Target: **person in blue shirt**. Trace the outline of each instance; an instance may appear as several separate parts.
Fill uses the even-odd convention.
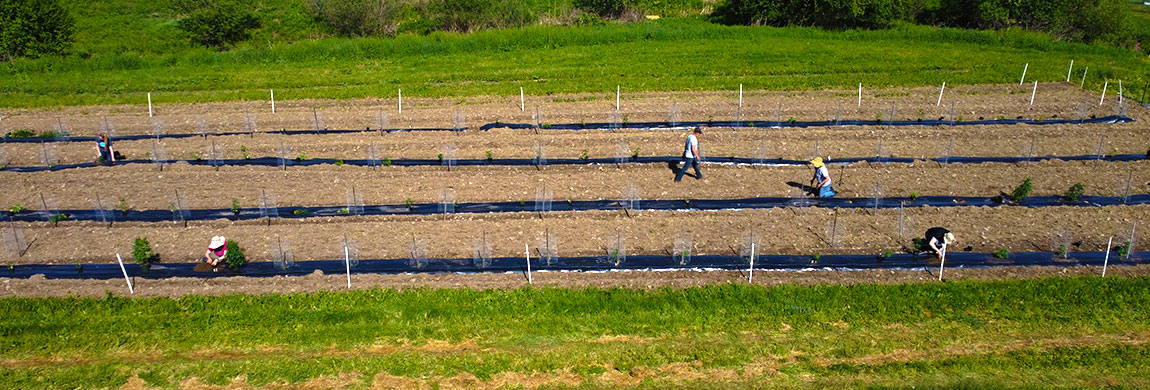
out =
[[[814,176],[811,181],[811,185],[815,188],[814,192],[818,197],[823,198],[832,197],[838,193],[833,188],[831,184],[831,179],[829,176],[829,172],[821,157],[816,157],[809,162],[815,167]]]
[[[112,165],[115,163],[115,153],[107,133],[102,132],[98,135],[97,144],[98,153],[97,164]]]

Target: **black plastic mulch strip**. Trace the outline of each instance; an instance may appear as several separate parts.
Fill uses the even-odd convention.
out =
[[[124,221],[147,222],[209,220],[223,219],[234,220],[250,220],[264,218],[342,217],[354,215],[378,216],[395,215],[432,215],[450,213],[487,213],[622,210],[628,202],[617,200],[579,201],[560,201],[538,204],[534,201],[515,202],[425,203],[408,205],[365,205],[361,215],[343,206],[295,207],[280,207],[272,209],[245,208],[236,213],[229,209],[157,210],[127,210],[64,209],[55,211],[66,215],[64,221],[71,220],[110,222]],[[1077,202],[1071,202],[1059,196],[1042,196],[1028,197],[1019,204],[1004,202],[1001,197],[954,197],[946,196],[894,197],[876,198],[795,198],[773,197],[710,200],[706,199],[662,200],[637,200],[633,210],[708,210],[763,209],[793,207],[841,208],[847,209],[874,208],[886,209],[905,207],[992,207],[1011,205],[1033,208],[1055,206],[1093,207],[1150,204],[1150,194],[1136,194],[1125,198],[1083,195]],[[3,220],[34,222],[50,221],[57,214],[36,210],[28,210],[13,214],[9,211],[0,211]]]
[[[744,257],[724,255],[691,256],[685,264],[670,256],[641,255],[625,257],[622,262],[606,257],[560,257],[548,262],[538,258],[531,258],[531,271],[677,270],[707,269],[730,270],[749,270],[749,263]],[[811,256],[793,255],[756,255],[754,269],[759,270],[803,270],[906,269],[922,268],[935,272],[938,267],[937,260],[923,255],[895,254],[889,257],[866,254],[862,255],[821,255],[816,264]],[[318,270],[329,275],[346,273],[347,269],[344,260],[299,261],[285,268],[271,262],[249,262],[237,272],[223,269],[218,272],[197,272],[192,269],[198,263],[156,263],[146,272],[136,264],[124,264],[129,276],[151,279],[178,277],[202,277],[242,276],[259,277],[308,275]],[[358,261],[349,271],[354,274],[449,273],[491,273],[526,272],[526,258],[501,257],[478,261],[474,259],[445,259],[417,260],[403,259]],[[981,268],[1003,266],[1102,266],[1106,252],[1067,252],[1067,259],[1059,259],[1049,252],[1010,253],[1006,259],[998,259],[994,254],[959,252],[947,254],[946,268]],[[16,265],[0,273],[0,277],[21,278],[42,275],[50,279],[121,279],[123,275],[118,263],[106,264],[60,265]],[[1111,253],[1109,264],[1113,266],[1147,264],[1150,252],[1135,252],[1125,259]]]
[[[943,157],[924,159],[897,157],[873,157],[839,158],[826,163],[831,164],[847,164],[859,162],[878,163],[912,163],[920,161],[929,161],[947,164],[1014,163],[1055,160],[1068,161],[1094,161],[1127,162],[1147,159],[1146,154],[1122,154],[1114,155],[1041,156],[1031,157]],[[381,160],[354,159],[345,160],[322,158],[302,160],[264,157],[260,158],[205,160],[168,160],[160,162],[148,160],[121,160],[115,165],[134,164],[187,164],[199,166],[261,166],[276,167],[329,165],[336,164],[378,167],[382,165]],[[601,158],[575,159],[569,158],[549,159],[542,161],[531,159],[465,159],[452,161],[453,166],[512,166],[618,164],[678,163],[683,159],[673,156],[655,156],[653,157]],[[762,165],[806,165],[808,161],[781,159],[764,159],[725,157],[707,157],[703,163]],[[85,163],[27,167],[4,167],[1,171],[26,172],[56,171],[68,169],[96,167],[94,162]],[[444,166],[443,162],[437,159],[398,159],[389,161],[387,165],[404,167],[417,166]]]
[[[811,127],[854,126],[876,125],[901,127],[906,126],[963,126],[1028,124],[1035,125],[1122,123],[1135,122],[1131,117],[1117,115],[1103,117],[1074,120],[1068,119],[1046,120],[1024,119],[980,120],[958,122],[941,120],[885,121],[843,120],[837,121],[794,121],[695,121],[671,123],[663,122],[606,123],[550,124],[545,125],[544,129],[583,130],[624,129],[680,129],[690,127],[804,128]],[[111,137],[111,141],[124,141],[154,139],[174,139],[213,136],[229,136],[262,134],[295,135],[347,134],[358,133],[387,133],[421,131],[461,131],[467,129],[437,128],[412,128],[414,129],[360,130],[343,129],[331,130],[286,130],[259,132],[224,132],[208,134],[185,133],[154,135],[128,135]],[[66,136],[50,138],[19,138],[5,137],[0,139],[0,143],[88,142],[94,142],[95,136]],[[536,125],[504,123],[497,122],[483,125],[479,129],[484,131],[494,129],[536,129]]]

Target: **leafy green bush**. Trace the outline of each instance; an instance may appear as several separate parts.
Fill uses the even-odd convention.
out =
[[[231,269],[237,270],[246,263],[246,258],[243,251],[234,240],[228,240],[226,247],[226,251],[224,262]]]
[[[994,252],[994,257],[998,258],[999,259],[1007,259],[1010,253],[1009,249],[1007,248],[1002,248]]]
[[[920,237],[915,237],[917,238],[912,238],[912,249],[916,252],[921,252],[925,250],[928,246],[927,242],[924,238]]]
[[[74,19],[61,4],[58,0],[0,0],[0,61],[6,61],[19,57],[36,57],[61,53],[70,48],[73,37]]]
[[[932,7],[919,15],[920,22],[964,28],[993,29],[1019,28],[1050,33],[1063,39],[1074,41],[1089,42],[1100,40],[1114,42],[1127,38],[1131,34],[1130,11],[1121,0],[940,0],[936,9]]]
[[[406,8],[405,1],[399,0],[304,0],[306,9],[314,18],[321,21],[330,26],[339,34],[345,36],[394,36],[397,32],[399,18]]]
[[[524,2],[493,0],[429,0],[427,11],[438,30],[457,32],[471,32],[483,29],[494,29],[516,27],[532,24],[538,19],[533,10]]]
[[[1027,177],[1024,182],[1014,189],[1009,196],[1010,199],[1015,202],[1020,202],[1030,195],[1032,188],[1032,183],[1031,178]]]
[[[881,28],[893,26],[896,22],[914,20],[914,12],[924,0],[727,0],[717,6],[711,17],[720,22],[731,24],[783,26],[811,26],[832,29],[870,28]]]
[[[624,4],[623,0],[574,0],[573,5],[577,8],[583,11],[592,13],[604,18],[613,18],[621,16],[624,10]]]
[[[133,258],[136,263],[144,267],[149,267],[151,263],[155,261],[158,257],[153,251],[149,241],[144,237],[137,237],[134,242],[133,249]]]
[[[14,130],[8,133],[6,137],[17,138],[30,138],[35,137],[36,133],[34,130],[28,129],[17,129],[19,130]]]
[[[1075,202],[1084,194],[1084,184],[1080,182],[1075,184],[1067,190],[1064,196],[1068,201]]]
[[[175,11],[184,15],[176,24],[178,28],[188,34],[192,42],[199,45],[222,50],[248,39],[250,35],[249,30],[259,28],[259,22],[249,9],[250,5],[244,0],[174,0],[172,4]]]

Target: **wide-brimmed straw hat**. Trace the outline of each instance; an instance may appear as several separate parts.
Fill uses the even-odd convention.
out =
[[[809,161],[813,165],[817,168],[825,165],[821,157],[816,157]]]
[[[214,249],[218,249],[222,247],[226,244],[226,238],[223,236],[214,236],[209,244],[209,248]]]

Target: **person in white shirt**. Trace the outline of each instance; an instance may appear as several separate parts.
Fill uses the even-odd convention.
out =
[[[828,169],[826,167],[821,157],[816,157],[809,162],[815,167],[814,176],[811,181],[812,184],[818,197],[823,198],[832,197],[837,194],[832,187]]]
[[[698,151],[698,137],[702,135],[702,131],[700,127],[696,127],[691,135],[688,136],[685,146],[685,150],[683,156],[683,166],[676,175],[675,182],[681,181],[688,168],[694,166],[695,178],[700,180],[702,177],[699,167],[701,157]]]

